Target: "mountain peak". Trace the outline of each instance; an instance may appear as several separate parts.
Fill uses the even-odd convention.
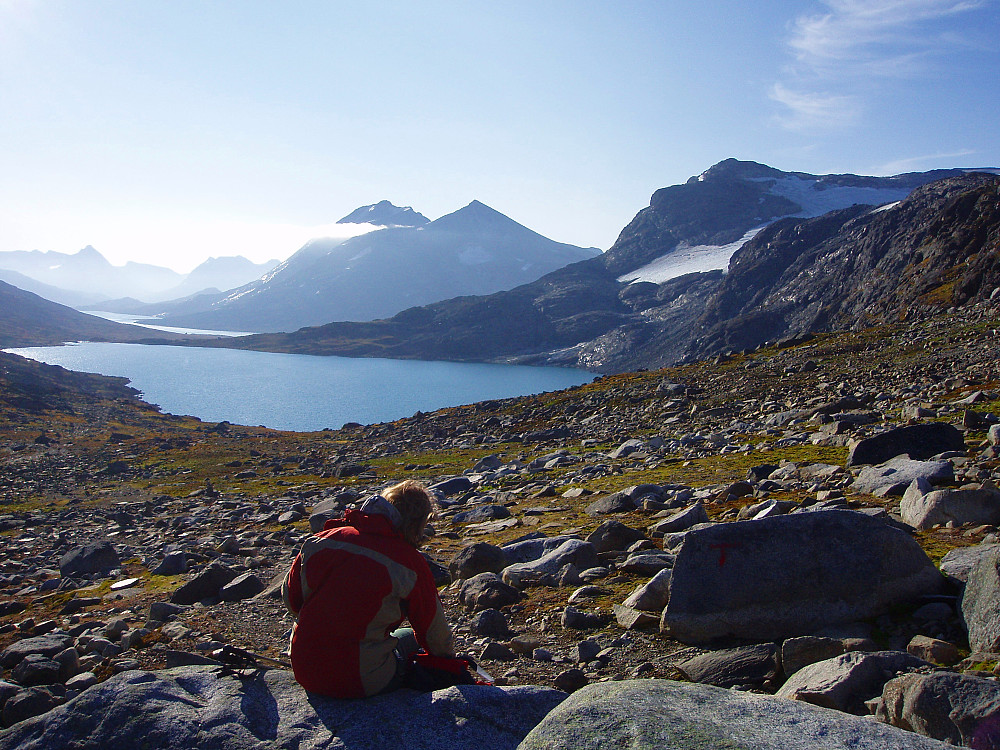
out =
[[[383,200],[377,203],[360,207],[338,221],[338,224],[352,223],[357,224],[366,223],[381,226],[421,226],[430,222],[428,218],[408,207],[398,207],[387,200]]]
[[[477,200],[472,200],[469,204],[458,210],[441,217],[430,224],[428,228],[437,229],[480,232],[486,230],[507,229],[516,227],[526,231],[532,231],[500,212]]]
[[[690,178],[687,182],[702,182],[711,180],[724,179],[773,178],[785,175],[781,171],[761,163],[750,161],[743,161],[733,158],[728,158],[714,165],[697,177]]]

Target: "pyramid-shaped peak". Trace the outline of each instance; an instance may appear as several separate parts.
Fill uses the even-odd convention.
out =
[[[376,203],[360,207],[341,219],[336,223],[343,224],[349,223],[358,224],[366,223],[381,226],[421,226],[430,222],[428,218],[413,210],[410,206],[402,207],[396,206],[386,199]]]
[[[433,229],[438,229],[466,231],[489,231],[518,229],[526,231],[532,231],[500,212],[477,200],[472,200],[468,205],[452,213],[441,217],[430,224],[428,228]]]

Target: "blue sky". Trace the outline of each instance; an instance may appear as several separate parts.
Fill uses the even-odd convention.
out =
[[[478,199],[552,239],[606,249],[657,188],[683,181],[727,157],[755,160],[786,170],[883,174],[956,166],[1000,166],[1000,0],[881,0],[646,2],[551,1],[367,2],[128,0],[0,0],[0,250],[77,250],[90,243],[117,264],[133,259],[187,270],[212,254],[283,258],[359,205],[387,199],[435,218]]]

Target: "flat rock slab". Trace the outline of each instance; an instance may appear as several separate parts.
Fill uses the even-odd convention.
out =
[[[156,748],[160,750],[260,750],[278,748],[349,748],[356,750],[395,748],[429,749],[482,748],[513,750],[530,729],[566,697],[564,693],[549,688],[462,686],[426,694],[404,690],[365,700],[337,700],[306,693],[287,671],[277,670],[240,676],[221,676],[219,668],[190,666],[157,672],[125,672],[93,687],[63,706],[0,733],[0,750],[105,750],[109,748]]]
[[[945,750],[949,745],[867,719],[797,702],[703,685],[661,680],[633,680],[592,684],[580,689],[558,706],[521,742],[517,750],[599,750],[605,748],[636,750],[663,748],[674,750],[838,750],[865,748],[884,750]]]

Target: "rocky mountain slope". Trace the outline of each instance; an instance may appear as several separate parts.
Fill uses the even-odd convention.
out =
[[[163,319],[168,325],[238,330],[289,331],[334,320],[364,321],[393,315],[404,309],[455,296],[485,294],[517,286],[573,262],[596,255],[598,251],[554,242],[532,231],[476,200],[458,211],[422,225],[386,227],[323,250],[311,243],[259,282],[238,289],[203,312],[169,315]],[[395,214],[387,220],[400,220]]]
[[[1000,177],[982,173],[966,174],[959,170],[877,178],[845,175],[822,177],[779,172],[763,165],[728,160],[683,185],[660,190],[605,255],[563,268],[516,289],[482,297],[464,297],[406,310],[389,319],[363,323],[334,323],[283,335],[265,335],[230,341],[224,345],[303,353],[524,362],[576,366],[603,372],[660,366],[722,350],[749,348],[780,337],[920,314],[921,310],[964,303],[993,292],[997,251],[997,216],[991,205]],[[720,246],[734,248],[727,275],[710,269],[673,277],[663,271],[674,256],[689,269],[692,247],[716,263]],[[641,280],[652,263],[656,266],[656,282]],[[888,201],[887,209],[873,212],[873,206]],[[753,236],[736,249],[736,239]]]
[[[73,711],[121,713],[144,684],[157,705],[192,711],[191,692],[159,687],[177,677],[207,694],[241,694],[220,669],[221,646],[238,646],[281,662],[290,623],[269,583],[281,577],[309,530],[356,499],[406,477],[433,484],[441,507],[427,546],[459,644],[504,686],[552,685],[585,697],[656,688],[703,706],[697,720],[711,723],[723,695],[747,695],[747,705],[732,708],[751,724],[793,710],[791,698],[841,712],[796,711],[797,730],[829,735],[829,725],[873,709],[880,720],[965,746],[982,746],[1000,639],[990,605],[989,564],[999,547],[995,482],[1000,481],[1000,389],[996,371],[998,300],[981,300],[928,317],[662,370],[613,375],[562,392],[461,406],[392,422],[313,433],[289,433],[161,414],[115,382],[93,376],[77,383],[63,370],[0,354],[0,531],[6,539],[0,574],[0,700],[4,725],[0,748],[45,741],[47,726],[73,742]],[[753,622],[757,635],[714,644],[683,628],[683,602],[698,589],[712,592],[713,622]],[[290,682],[268,724],[303,726]],[[831,552],[819,530],[845,527],[835,546],[839,565],[814,566],[807,555]],[[864,595],[860,566],[878,576],[873,592],[845,609],[830,589]],[[778,599],[756,599],[752,620],[741,607],[759,587],[781,582]],[[258,671],[240,674],[243,693],[267,701]],[[898,747],[937,747],[892,732]],[[864,620],[869,612],[902,591],[904,600]],[[760,617],[771,610],[797,613],[804,621]],[[195,671],[147,674],[167,666]],[[719,692],[692,682],[742,690]]]
[[[0,281],[0,347],[51,345],[80,340],[146,343],[170,343],[185,339],[185,337],[161,332],[154,332],[147,328],[111,322],[50,301]]]

